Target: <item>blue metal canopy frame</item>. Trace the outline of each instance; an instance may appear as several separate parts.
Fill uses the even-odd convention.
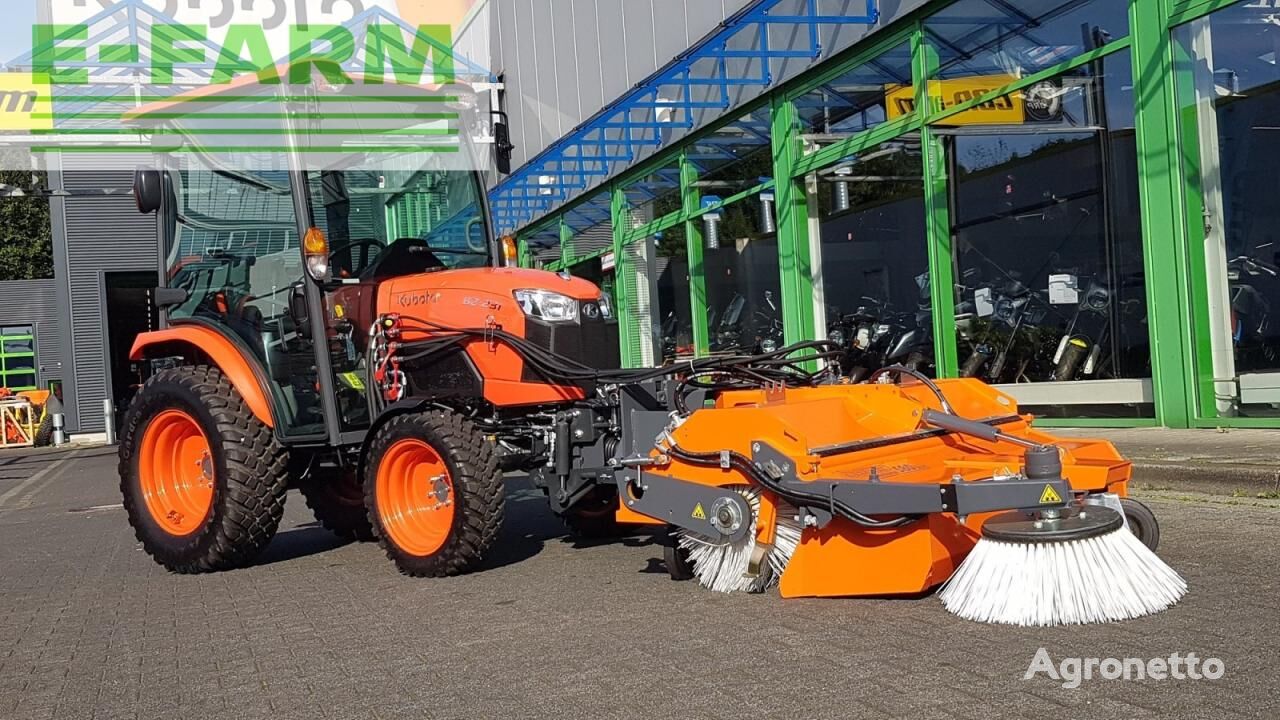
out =
[[[820,32],[822,26],[877,23],[879,16],[877,0],[866,0],[863,14],[824,15],[819,12],[819,0],[757,0],[723,22],[719,28],[525,164],[491,191],[490,203],[496,227],[502,232],[516,231],[637,159],[641,150],[665,145],[673,129],[693,130],[700,110],[728,111],[734,103],[732,88],[746,86],[765,88],[773,85],[772,60],[800,58],[817,59],[823,53]],[[775,25],[806,29],[806,45],[784,49],[771,47],[769,30]],[[762,142],[768,143],[767,127]]]

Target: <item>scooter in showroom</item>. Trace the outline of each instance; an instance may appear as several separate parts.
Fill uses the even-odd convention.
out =
[[[865,296],[861,299],[866,303],[861,305],[852,313],[840,315],[838,311],[830,313],[837,318],[828,323],[827,339],[837,344],[845,350],[840,364],[841,374],[857,381],[864,380],[876,368],[870,366],[875,364],[868,356],[874,346],[879,318],[884,314],[884,306],[879,300]]]
[[[1246,372],[1274,368],[1280,355],[1271,340],[1271,304],[1252,279],[1265,277],[1276,278],[1280,275],[1280,269],[1270,263],[1247,256],[1240,256],[1229,261],[1227,266],[1230,292],[1232,339],[1236,348],[1237,370]]]
[[[1037,330],[1047,315],[1048,309],[1039,294],[1013,278],[994,290],[981,288],[975,293],[974,314],[982,317],[970,321],[969,337],[974,338],[972,328],[982,322],[981,336],[973,344],[970,354],[961,367],[961,376],[978,378],[990,383],[1012,383],[1027,380],[1028,371],[1038,356]]]
[[[1094,377],[1100,367],[1100,360],[1103,347],[1109,342],[1112,332],[1110,312],[1113,299],[1110,287],[1098,279],[1090,277],[1087,281],[1074,313],[1058,343],[1053,358],[1053,369],[1049,376],[1049,381],[1066,381]]]

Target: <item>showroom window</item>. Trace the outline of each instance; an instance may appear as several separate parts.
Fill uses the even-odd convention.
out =
[[[662,217],[681,210],[682,206],[680,187],[680,167],[678,158],[666,161],[660,166],[624,184],[622,190],[630,228],[637,228]]]
[[[764,107],[745,113],[692,143],[686,158],[696,176],[692,184],[702,213],[692,219],[702,238],[702,276],[705,286],[708,350],[712,353],[758,353],[783,346],[781,282],[772,172],[773,168],[769,110]]]
[[[15,391],[24,391],[38,389],[38,367],[35,335],[33,325],[0,327],[0,387]]]
[[[820,236],[821,297],[825,308],[828,339],[840,343],[844,349],[843,371],[856,380],[865,379],[872,371],[888,365],[903,364],[933,376],[936,372],[933,337],[920,133],[911,133],[852,154],[815,174]]]
[[[904,41],[871,59],[854,65],[821,83],[794,99],[801,138],[809,149],[820,148],[897,119],[912,115],[915,110],[915,93],[912,76],[912,58],[910,42]]]
[[[641,367],[658,366],[695,355],[694,347],[687,244],[683,226],[677,226],[661,232],[629,242],[624,246],[618,262],[618,283],[627,300],[627,320],[623,325],[624,360],[630,360],[630,365]]]
[[[562,258],[560,220],[556,218],[550,222],[540,225],[534,229],[521,232],[520,239],[526,245],[531,262],[534,267],[543,268],[559,263]]]
[[[1132,74],[1127,50],[1105,56],[1020,91],[1022,115],[997,124],[971,124],[962,120],[938,131],[945,134],[951,186],[951,215],[956,287],[957,342],[961,374],[1005,386],[1104,380],[1114,382],[1104,395],[1085,394],[1071,388],[1013,391],[1025,406],[1045,416],[1141,417],[1150,415],[1150,348],[1138,197]]]
[[[1086,52],[1129,36],[1128,3],[1115,0],[1021,0],[1015,3],[1001,0],[960,0],[925,20],[926,39],[936,57],[936,71],[931,77],[949,82],[931,83],[929,93],[937,110],[942,110],[1040,71],[1071,60]],[[993,114],[998,114],[1000,108],[992,108]]]
[[[1271,314],[1280,310],[1280,207],[1274,200],[1276,167],[1280,160],[1280,31],[1272,4],[1238,3],[1175,29],[1176,57],[1175,76],[1184,126],[1186,173],[1202,222],[1190,222],[1192,248],[1204,246],[1203,257],[1193,257],[1193,281],[1208,312],[1204,322],[1194,326],[1201,344],[1211,350],[1199,373],[1209,378],[1212,397],[1201,399],[1221,416],[1280,416],[1280,325]]]
[[[704,242],[704,260],[710,352],[715,353],[755,353],[769,351],[783,346],[781,283],[776,226],[770,193],[763,193],[741,200],[702,217]]]

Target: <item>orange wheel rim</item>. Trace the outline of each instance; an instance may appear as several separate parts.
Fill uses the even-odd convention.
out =
[[[376,482],[377,511],[382,525],[389,537],[401,550],[418,557],[430,556],[441,550],[451,533],[455,514],[454,491],[448,467],[438,452],[425,441],[414,439],[396,441],[386,450],[378,467]]]
[[[139,476],[144,503],[156,524],[168,533],[177,536],[189,535],[199,529],[213,505],[215,472],[209,442],[198,422],[189,413],[179,410],[167,410],[154,417],[144,431],[139,454]]]

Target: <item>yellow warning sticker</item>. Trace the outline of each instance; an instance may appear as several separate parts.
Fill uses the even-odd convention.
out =
[[[1063,502],[1062,498],[1052,485],[1046,485],[1040,497],[1039,503],[1043,505],[1052,504],[1059,504]]]
[[[698,503],[693,510],[692,515],[693,519],[703,520],[707,519],[704,509],[701,503]]]

